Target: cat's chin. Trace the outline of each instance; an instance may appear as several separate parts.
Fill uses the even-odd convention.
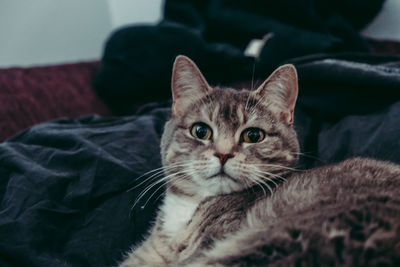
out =
[[[208,178],[206,179],[222,179],[220,180],[228,179],[236,183],[239,181],[235,178],[225,173],[221,172],[222,173],[219,173]]]
[[[243,185],[235,178],[223,173],[223,174],[220,173],[218,174],[207,178],[203,184],[203,196],[213,196],[221,194],[227,194],[243,190]]]

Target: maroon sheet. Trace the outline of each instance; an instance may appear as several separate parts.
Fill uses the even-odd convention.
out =
[[[98,67],[98,62],[86,62],[82,63],[68,64],[53,66],[22,68],[14,68],[0,69],[0,142],[22,130],[37,123],[61,117],[77,117],[81,115],[96,113],[102,115],[109,115],[108,109],[96,95],[92,88],[92,78]]]

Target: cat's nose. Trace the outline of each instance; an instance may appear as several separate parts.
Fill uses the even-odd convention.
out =
[[[215,155],[218,159],[219,157],[219,160],[222,166],[226,163],[228,159],[232,158],[235,156],[232,154],[225,154],[216,152],[215,154],[214,152],[214,157]]]

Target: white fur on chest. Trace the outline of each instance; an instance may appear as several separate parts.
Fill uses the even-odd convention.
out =
[[[170,236],[175,236],[178,231],[190,220],[199,203],[193,201],[186,198],[167,194],[166,199],[165,197],[164,204],[162,210],[164,214],[164,221],[163,228],[166,233]]]

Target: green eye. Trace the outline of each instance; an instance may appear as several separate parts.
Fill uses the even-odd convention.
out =
[[[203,123],[199,122],[201,123],[196,123],[192,126],[191,130],[191,134],[195,137],[202,140],[207,140],[211,139],[212,135],[212,131],[210,127],[207,124]]]
[[[256,143],[260,142],[264,139],[265,135],[264,131],[258,128],[249,128],[245,130],[244,130],[242,134],[242,141],[248,143]]]

